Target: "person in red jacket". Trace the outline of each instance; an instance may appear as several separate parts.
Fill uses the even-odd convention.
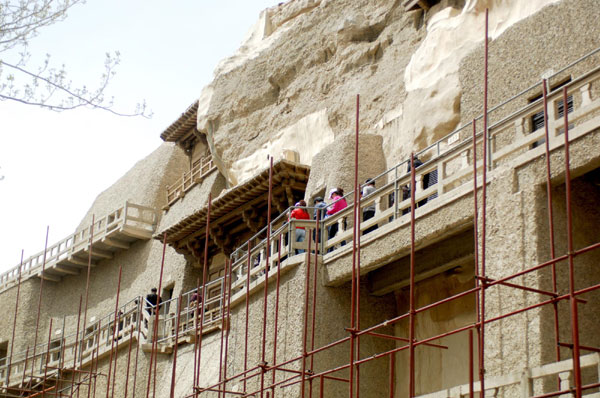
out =
[[[289,219],[303,219],[307,220],[310,219],[310,215],[305,209],[307,205],[304,200],[301,200],[295,204],[296,208],[291,212]],[[304,242],[306,234],[304,227],[296,227],[296,242]],[[296,249],[295,252],[297,254],[303,253],[306,251],[303,249]]]

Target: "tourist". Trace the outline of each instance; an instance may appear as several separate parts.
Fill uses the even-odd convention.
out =
[[[191,295],[190,300],[189,306],[191,307],[196,306],[197,303],[201,302],[202,298],[198,293],[197,289],[195,289]]]
[[[365,198],[371,194],[376,190],[375,185],[375,181],[370,178],[365,181],[365,184],[362,188],[362,197]],[[375,203],[363,208],[363,222],[368,220],[374,217],[376,209]],[[376,224],[364,230],[364,234],[367,234],[374,230],[378,228],[378,224]]]
[[[291,212],[289,219],[302,219],[306,220],[310,219],[310,215],[308,213],[305,209],[307,205],[304,200],[301,200],[295,204],[296,208]],[[296,227],[295,234],[296,232],[296,242],[303,242],[305,239],[305,227],[300,227]],[[303,253],[306,251],[303,249],[296,249],[295,252],[297,254]]]
[[[152,313],[156,313],[156,308],[158,300],[157,289],[158,288],[151,288],[151,293],[146,296],[146,310],[149,314]]]
[[[321,221],[325,218],[327,205],[324,201],[323,197],[319,196],[318,196],[314,198],[313,204],[315,208],[313,214],[313,219],[317,220],[317,218]]]
[[[332,200],[332,204],[328,208],[326,213],[326,217],[330,217],[347,207],[347,203],[343,196],[343,188],[335,188],[330,191],[329,199]],[[338,231],[338,221],[329,226],[328,233],[328,239],[334,238]],[[342,240],[341,244],[342,246],[346,243]],[[333,248],[329,248],[328,252],[333,250]]]
[[[411,198],[411,192],[410,183],[402,187],[402,199],[403,201],[407,199]],[[415,155],[413,159],[414,164],[416,169],[423,165],[423,162]],[[427,199],[424,199],[419,202],[415,203],[415,207],[423,206],[427,201]],[[411,163],[409,159],[407,167],[407,173],[410,174],[411,172]],[[410,213],[410,207],[403,210],[402,215]]]

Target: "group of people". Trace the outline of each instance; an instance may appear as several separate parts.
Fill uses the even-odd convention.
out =
[[[330,202],[328,205],[321,196],[315,197],[313,204],[314,208],[313,215],[314,220],[322,220],[332,216],[346,208],[348,205],[342,188],[337,187],[330,190],[329,195]],[[290,214],[289,219],[308,220],[310,216],[306,209],[307,205],[303,199],[295,204],[296,208]],[[365,198],[375,191],[375,181],[372,179],[367,179],[364,184],[361,191],[361,197]],[[363,209],[363,222],[375,216],[375,204],[371,204]],[[306,237],[305,227],[299,226],[296,229],[296,242],[303,242]],[[339,229],[339,223],[334,223],[328,227],[328,239],[335,237]],[[365,229],[364,235],[378,228],[377,224]],[[302,249],[297,249],[296,254],[306,252]],[[313,230],[313,240],[317,232]],[[319,236],[319,243],[322,237]],[[345,244],[344,240],[341,244]]]
[[[314,205],[313,220],[322,220],[332,216],[346,208],[348,205],[342,188],[337,187],[330,190],[329,195],[330,204],[327,204],[321,196],[315,197],[313,204]],[[156,314],[156,307],[161,308],[162,301],[158,296],[156,288],[152,288],[151,293],[146,296],[146,311],[150,314]],[[288,219],[309,220],[310,216],[307,210],[307,204],[303,199],[295,204],[295,208],[291,213]],[[361,193],[361,197],[365,198],[370,195],[375,191],[375,181],[372,179],[367,179],[362,187]],[[375,204],[371,204],[363,209],[363,221],[366,221],[374,217],[376,211]],[[296,242],[302,242],[306,240],[306,234],[305,227],[301,226],[296,226]],[[190,307],[195,306],[202,302],[202,298],[195,289],[188,303]],[[328,227],[328,239],[335,237],[339,229],[339,223],[334,223]],[[365,229],[364,235],[378,228],[377,224]],[[296,254],[304,253],[305,249],[296,249]],[[313,239],[315,239],[316,231],[313,231]],[[317,241],[321,242],[321,235]],[[345,245],[344,240],[340,244]]]
[[[156,314],[156,308],[162,308],[162,298],[159,298],[157,292],[157,288],[153,287],[150,293],[146,295],[145,303],[145,307],[146,311],[150,314]],[[189,307],[193,307],[197,305],[202,302],[202,296],[198,292],[195,288],[190,296],[188,304]]]

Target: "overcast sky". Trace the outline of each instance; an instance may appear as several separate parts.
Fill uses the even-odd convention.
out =
[[[262,10],[280,2],[272,0],[179,0],[168,2],[153,0],[88,0],[87,4],[74,7],[66,20],[41,31],[39,36],[31,41],[29,50],[34,63],[48,53],[57,67],[64,63],[72,80],[93,86],[100,76],[106,52],[120,51],[121,63],[107,93],[116,98],[118,110],[131,111],[137,102],[145,100],[154,113],[152,119],[118,117],[99,110],[80,110],[58,113],[8,101],[0,102],[0,178],[5,177],[0,183],[0,272],[18,265],[22,248],[26,258],[43,250],[46,226],[50,226],[49,245],[72,233],[99,193],[108,187],[140,160],[161,144],[160,133],[171,123],[198,97],[202,87],[211,82],[214,68],[221,59],[234,53]]]

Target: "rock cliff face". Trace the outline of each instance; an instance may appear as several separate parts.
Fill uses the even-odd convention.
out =
[[[496,38],[511,26],[559,0],[442,0],[427,11],[405,11],[403,1],[335,0],[292,0],[264,11],[236,54],[222,61],[216,70],[213,82],[203,90],[199,100],[198,127],[206,136],[221,171],[232,186],[249,177],[257,167],[265,167],[268,153],[276,157],[286,150],[298,151],[300,163],[310,164],[313,156],[332,142],[338,135],[354,130],[356,94],[361,94],[360,131],[382,135],[386,164],[390,166],[405,158],[411,151],[420,149],[453,130],[460,121],[462,88],[458,73],[461,61],[484,42],[485,9],[490,8],[490,38]]]

